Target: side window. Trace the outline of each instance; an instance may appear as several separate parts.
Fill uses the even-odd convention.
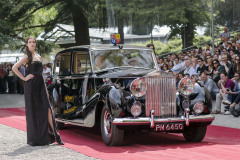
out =
[[[54,69],[54,73],[60,75],[69,75],[70,73],[71,56],[71,52],[69,52],[61,54],[56,57],[55,65]]]
[[[76,74],[82,74],[89,73],[91,72],[91,68],[89,55],[88,52],[82,51],[78,51],[73,53],[74,57],[73,68],[73,73]]]

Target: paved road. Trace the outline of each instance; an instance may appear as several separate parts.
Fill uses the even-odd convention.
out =
[[[89,157],[82,154],[74,151],[70,149],[54,144],[49,146],[33,147],[26,145],[26,132],[0,124],[0,140],[1,138],[0,145],[0,160],[11,159],[60,159],[58,160],[65,159],[84,159],[91,160],[96,158]],[[9,95],[11,94],[0,94],[0,108],[11,108],[24,107],[24,95],[15,94]],[[240,117],[236,118],[231,115],[215,115],[216,119],[214,120],[213,125],[226,126],[226,127],[239,128],[240,130]]]
[[[0,124],[0,160],[7,160],[11,159],[12,160],[33,160],[31,159],[38,160],[48,160],[53,159],[64,160],[68,159],[77,160],[96,160],[96,158],[90,157],[87,156],[78,152],[76,152],[70,149],[60,146],[56,144],[52,144],[48,146],[38,146],[32,147],[26,144],[26,132],[13,128]],[[24,96],[19,94],[0,94],[0,108],[11,108],[24,107]]]
[[[25,106],[24,101],[24,96],[19,94],[0,94],[0,108],[14,108],[23,107]]]
[[[38,146],[32,147],[26,144],[26,133],[23,131],[0,124],[0,131],[1,129],[0,136],[1,139],[0,144],[0,159],[3,160],[34,160],[49,160],[53,159],[64,160],[68,159],[77,160],[95,160],[95,158],[89,157],[79,153],[67,148],[54,144],[47,146]]]

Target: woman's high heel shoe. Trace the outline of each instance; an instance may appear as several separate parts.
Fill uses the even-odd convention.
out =
[[[58,133],[55,137],[56,142],[60,145],[64,145],[64,143],[61,139],[59,134]]]

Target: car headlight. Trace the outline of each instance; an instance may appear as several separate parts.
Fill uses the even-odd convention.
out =
[[[194,105],[193,109],[196,114],[201,114],[203,112],[204,108],[204,107],[203,103],[199,102],[198,102]]]
[[[141,79],[136,79],[132,82],[130,86],[130,90],[133,95],[133,96],[138,97],[138,98],[143,96],[145,95],[147,90],[147,86],[144,79],[143,78]]]
[[[141,114],[142,110],[141,108],[142,106],[140,102],[136,101],[132,107],[131,108],[131,114],[135,117],[139,116]]]
[[[194,82],[189,78],[183,78],[179,83],[179,88],[178,88],[180,93],[184,94],[186,96],[190,95],[193,91],[194,89]]]

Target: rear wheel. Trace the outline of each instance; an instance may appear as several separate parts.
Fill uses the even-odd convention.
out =
[[[106,145],[111,146],[117,146],[121,144],[123,140],[124,136],[124,130],[121,130],[116,127],[116,126],[111,123],[112,119],[111,113],[109,111],[105,105],[102,110],[101,119],[101,131],[103,140]]]
[[[201,126],[199,127],[186,127],[184,130],[183,135],[186,141],[193,142],[199,142],[203,140],[205,136],[207,128],[207,126]]]

